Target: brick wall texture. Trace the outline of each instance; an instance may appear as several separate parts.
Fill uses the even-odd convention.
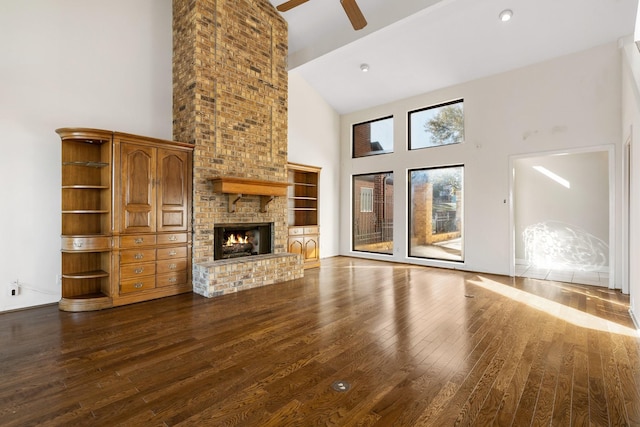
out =
[[[371,123],[362,123],[352,127],[353,131],[353,153],[354,157],[358,157],[369,154],[371,151]]]
[[[174,139],[195,143],[194,160],[194,263],[212,260],[213,225],[218,222],[274,222],[275,233],[274,252],[284,252],[286,248],[286,201],[280,197],[271,203],[267,213],[259,213],[259,196],[243,198],[237,205],[237,212],[229,214],[227,196],[213,194],[209,178],[219,176],[228,176],[286,182],[287,142],[287,25],[268,0],[173,0],[174,76]]]
[[[286,182],[287,144],[287,24],[268,0],[173,0],[173,118],[174,140],[194,143],[194,229],[193,264],[207,263],[213,260],[213,229],[215,224],[230,223],[274,222],[274,254],[286,253],[287,229],[287,206],[285,197],[277,197],[269,205],[266,213],[260,213],[260,196],[246,196],[236,204],[236,212],[228,213],[228,196],[213,193],[209,178],[226,176]]]

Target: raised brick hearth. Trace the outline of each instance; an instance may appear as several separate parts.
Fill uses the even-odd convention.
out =
[[[194,292],[207,297],[213,297],[256,287],[263,286],[294,279],[301,277],[297,272],[299,263],[299,257],[288,253],[283,254],[271,254],[235,259],[219,260],[211,262],[197,264],[194,268],[193,281]]]
[[[215,193],[210,179],[218,177],[232,177],[286,183],[287,143],[287,25],[268,0],[173,0],[174,79],[174,139],[194,143],[194,232],[193,247],[194,291],[208,297],[302,277],[303,270],[301,257],[286,252],[287,229],[287,206],[285,197],[277,196],[262,213],[260,195],[242,197],[230,211],[228,195]],[[214,226],[218,224],[239,224],[244,223],[273,223],[273,253],[236,260],[214,260],[213,248]]]

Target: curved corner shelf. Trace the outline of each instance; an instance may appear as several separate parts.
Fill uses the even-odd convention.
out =
[[[62,274],[62,278],[73,279],[94,279],[98,278],[109,277],[109,273],[105,271],[101,270],[93,270],[91,271],[81,272]]]
[[[113,303],[112,298],[100,293],[95,294],[90,294],[72,297],[63,297],[59,302],[59,309],[63,311],[76,312],[100,310],[113,307]]]
[[[63,213],[61,214],[102,214],[109,213],[109,210],[66,210],[61,212]]]
[[[96,190],[108,189],[111,187],[104,185],[64,185],[60,188],[65,189],[74,189],[83,190],[81,189]]]
[[[110,166],[110,164],[106,162],[92,161],[67,161],[62,163],[63,166],[81,166],[85,167],[102,168],[109,166]]]

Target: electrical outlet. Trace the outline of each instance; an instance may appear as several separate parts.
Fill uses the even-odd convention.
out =
[[[57,276],[56,274],[56,284],[57,286],[61,286],[62,284],[62,277],[59,273]]]
[[[11,282],[8,286],[7,290],[7,294],[10,296],[17,296],[19,293],[19,282],[16,280],[15,282]]]

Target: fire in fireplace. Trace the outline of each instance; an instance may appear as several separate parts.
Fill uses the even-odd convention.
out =
[[[252,223],[248,224],[224,224],[214,226],[214,260],[235,258],[249,256],[272,253],[272,238],[273,228],[271,223]]]

